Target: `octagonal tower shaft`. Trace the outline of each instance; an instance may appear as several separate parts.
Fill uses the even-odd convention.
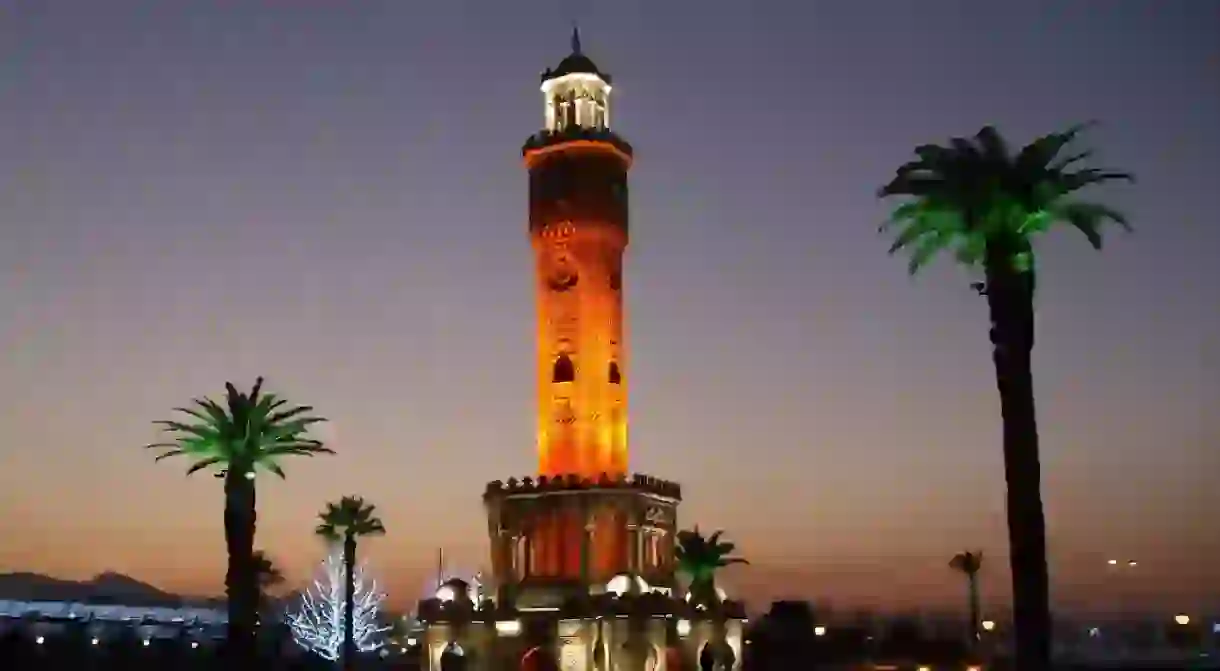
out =
[[[580,72],[544,80],[545,127],[525,144],[524,155],[530,177],[529,227],[535,258],[535,289],[537,309],[537,442],[540,475],[616,476],[626,472],[628,459],[627,414],[628,354],[623,303],[623,260],[628,238],[627,177],[632,155],[630,146],[608,129],[609,85],[600,75]]]

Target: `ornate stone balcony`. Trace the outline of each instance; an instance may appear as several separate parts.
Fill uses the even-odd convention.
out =
[[[647,475],[639,474],[612,476],[604,473],[597,478],[586,478],[573,474],[548,477],[544,475],[493,481],[486,485],[484,499],[503,498],[518,495],[566,491],[620,489],[645,492],[677,500],[681,500],[681,487],[678,483]]]
[[[582,141],[603,142],[611,145],[620,152],[629,157],[633,157],[633,149],[630,143],[623,139],[612,130],[606,129],[587,128],[579,126],[571,126],[559,131],[541,131],[529,137],[524,144],[522,150],[523,156],[548,147],[574,141]]]

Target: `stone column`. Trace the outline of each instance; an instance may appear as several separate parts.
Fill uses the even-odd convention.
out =
[[[628,534],[626,551],[627,555],[625,563],[628,572],[639,574],[639,550],[640,544],[639,539],[640,529],[638,517],[630,510],[628,513],[627,536]]]
[[[591,572],[590,570],[592,545],[591,538],[595,528],[592,519],[589,508],[586,504],[582,509],[581,558],[581,580],[586,585],[590,585]]]
[[[531,577],[533,573],[533,541],[532,539],[534,531],[532,524],[526,523],[523,528],[524,541],[523,564],[520,568],[521,579],[527,579]]]

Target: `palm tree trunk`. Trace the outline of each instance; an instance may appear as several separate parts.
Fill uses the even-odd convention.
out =
[[[343,552],[344,578],[344,604],[342,656],[343,670],[350,671],[354,668],[355,659],[357,650],[354,638],[354,575],[356,560],[356,542],[355,537],[349,534],[344,537]]]
[[[970,624],[968,629],[970,650],[973,652],[977,651],[980,638],[980,602],[977,572],[968,573],[968,589]]]
[[[228,556],[226,579],[228,622],[227,632],[229,653],[234,663],[254,665],[256,652],[256,628],[258,604],[258,585],[253,563],[254,539],[256,528],[256,497],[254,480],[245,477],[249,469],[231,466],[225,476],[224,488],[226,501],[224,515],[225,536]]]
[[[1009,250],[989,247],[986,262],[986,291],[992,325],[990,333],[1002,413],[1004,465],[1007,488],[1007,509],[1013,594],[1013,619],[1015,631],[1015,667],[1017,671],[1048,671],[1051,661],[1051,623],[1044,515],[1041,496],[1038,438],[1032,380],[1031,357],[1034,341],[1033,272],[1016,272]]]

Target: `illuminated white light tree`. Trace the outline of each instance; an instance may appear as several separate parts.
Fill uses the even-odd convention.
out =
[[[343,645],[344,603],[344,571],[341,547],[330,554],[322,564],[319,576],[301,596],[298,610],[287,613],[287,619],[294,641],[303,648],[331,661],[339,660]],[[387,595],[379,591],[375,580],[365,578],[363,565],[357,565],[354,574],[354,641],[359,652],[378,651],[384,644],[383,636],[391,627],[380,624],[376,616]]]

